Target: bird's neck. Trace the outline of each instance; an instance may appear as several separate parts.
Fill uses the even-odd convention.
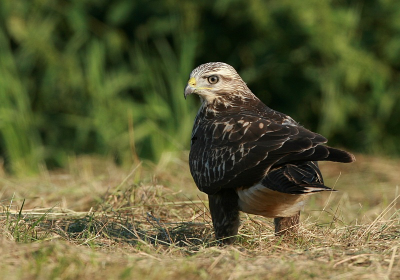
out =
[[[203,118],[209,119],[213,118],[217,116],[227,115],[240,113],[243,108],[260,103],[263,104],[256,96],[252,95],[240,95],[230,94],[222,95],[222,94],[215,98],[210,102],[206,100],[202,100],[202,105],[199,111]]]

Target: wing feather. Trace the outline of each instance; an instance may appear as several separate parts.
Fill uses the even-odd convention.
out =
[[[327,142],[326,138],[310,131],[299,125],[290,118],[270,109],[257,116],[240,113],[207,119],[200,116],[196,119],[192,137],[192,144],[189,161],[192,174],[199,189],[209,194],[217,193],[221,188],[228,188],[249,187],[261,181],[267,174],[271,168],[275,168],[288,163],[328,160],[347,162],[353,161],[352,155],[346,152],[321,145]],[[298,169],[292,168],[289,173],[295,179],[294,172]]]

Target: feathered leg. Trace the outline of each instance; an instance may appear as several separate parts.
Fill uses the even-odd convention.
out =
[[[229,244],[233,243],[238,232],[239,222],[239,215],[238,196],[235,190],[224,190],[214,194],[208,196],[209,200],[209,206],[212,218],[214,228],[216,236],[216,239],[220,239],[225,244]]]
[[[282,217],[274,218],[275,232],[276,235],[282,235],[288,233],[295,233],[297,232],[300,219],[300,210],[296,215],[289,217]]]

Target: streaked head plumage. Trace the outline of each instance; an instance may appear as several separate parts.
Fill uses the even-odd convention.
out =
[[[211,62],[200,65],[191,72],[189,80],[184,93],[185,97],[190,94],[198,94],[204,102],[208,104],[213,103],[217,99],[223,99],[233,94],[243,95],[239,93],[251,93],[245,83],[234,68],[228,64],[221,62]]]
[[[218,73],[230,76],[236,76],[240,77],[235,69],[230,65],[226,63],[222,62],[210,62],[208,63],[202,64],[197,67],[191,72],[190,77],[208,75],[211,73]]]

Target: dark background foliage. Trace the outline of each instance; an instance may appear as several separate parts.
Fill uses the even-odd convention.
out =
[[[337,1],[317,0],[274,0],[270,1],[248,0],[186,1],[77,0],[67,1],[41,0],[8,0],[0,2],[0,153],[8,170],[18,173],[35,172],[42,164],[51,167],[63,166],[71,155],[85,153],[112,155],[118,162],[128,164],[135,160],[135,156],[157,161],[167,153],[188,149],[191,127],[199,102],[193,98],[184,101],[183,90],[191,70],[199,64],[211,61],[224,61],[234,66],[256,95],[272,108],[289,114],[302,124],[328,137],[330,145],[341,146],[357,152],[399,155],[400,81],[400,2],[392,0]]]

